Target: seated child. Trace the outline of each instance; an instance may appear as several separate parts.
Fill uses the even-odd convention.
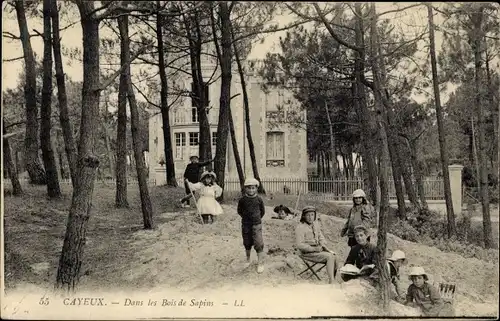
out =
[[[453,308],[450,302],[443,302],[439,292],[435,287],[428,283],[428,277],[423,268],[421,267],[413,267],[409,275],[412,284],[409,286],[404,304],[407,305],[420,308],[425,316],[454,316]]]
[[[387,259],[387,263],[386,265],[389,278],[391,282],[395,288],[396,295],[395,299],[399,302],[404,302],[405,298],[404,298],[400,283],[400,272],[399,274],[400,267],[406,263],[405,253],[400,250],[395,250],[390,258]],[[380,273],[376,267],[375,271],[370,276],[370,278],[373,282],[375,286],[378,286],[380,277]],[[393,293],[391,293],[391,297],[394,297]]]
[[[303,210],[301,219],[295,230],[296,243],[296,247],[300,252],[303,258],[309,261],[321,263],[326,263],[327,274],[328,274],[330,284],[334,283],[337,267],[335,253],[326,247],[326,241],[318,222],[316,219],[316,209],[312,206],[306,206]]]
[[[354,234],[357,244],[352,246],[344,265],[350,264],[355,266],[361,270],[359,275],[353,275],[341,273],[341,277],[344,282],[360,277],[367,277],[372,274],[375,270],[376,254],[376,247],[368,241],[369,233],[368,229],[362,225],[358,225],[353,230]]]
[[[289,208],[283,205],[279,205],[274,208],[273,211],[278,214],[278,217],[272,217],[276,219],[289,220],[293,219],[295,215],[294,214]]]

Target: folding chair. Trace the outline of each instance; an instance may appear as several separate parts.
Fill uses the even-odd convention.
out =
[[[439,283],[439,285],[438,289],[440,294],[443,301],[448,302],[453,304],[456,290],[456,285],[452,283]]]
[[[321,279],[318,275],[318,274],[322,269],[326,267],[326,262],[324,263],[315,262],[309,261],[301,255],[299,253],[298,255],[306,266],[308,267],[298,274],[300,276],[309,271],[311,274],[308,279],[312,278],[314,276],[319,280],[321,281]],[[313,268],[317,265],[319,265],[319,268],[315,269]]]

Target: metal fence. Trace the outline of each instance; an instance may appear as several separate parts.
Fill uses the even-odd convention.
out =
[[[274,179],[266,179],[261,181],[267,193],[278,194],[298,194],[299,192],[303,195],[307,194],[319,199],[332,200],[351,200],[353,191],[360,188],[367,191],[369,186],[366,186],[362,180],[337,180],[329,179],[309,178],[306,180],[296,179],[276,178]],[[429,200],[440,200],[444,199],[444,191],[443,180],[438,178],[428,178],[423,180],[425,197]],[[232,194],[240,191],[240,183],[238,179],[226,179],[224,183],[224,191]],[[389,196],[392,200],[396,198],[396,194],[393,180],[389,180]],[[178,178],[179,186],[184,186],[183,178]],[[403,191],[406,192],[403,183]]]

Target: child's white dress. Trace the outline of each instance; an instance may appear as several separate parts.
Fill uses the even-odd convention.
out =
[[[197,202],[197,206],[200,214],[205,214],[218,215],[223,214],[223,210],[220,204],[216,201],[216,197],[219,197],[222,193],[222,188],[216,184],[214,184],[211,186],[207,186],[200,182],[193,184],[189,182],[188,184],[190,189],[194,191],[198,191],[200,196]]]

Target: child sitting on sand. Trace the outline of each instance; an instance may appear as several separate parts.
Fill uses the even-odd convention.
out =
[[[276,217],[272,217],[275,219],[290,220],[294,218],[295,216],[293,212],[287,207],[283,205],[280,204],[273,209],[274,213],[278,214],[278,216]]]
[[[265,207],[262,198],[256,194],[259,183],[255,178],[247,178],[244,183],[244,188],[245,192],[238,202],[237,212],[242,218],[242,232],[243,242],[245,249],[247,262],[245,268],[249,267],[251,263],[251,253],[252,245],[257,253],[258,260],[257,273],[261,273],[265,270],[262,264],[264,252],[263,253],[264,245],[262,231],[262,218],[265,214]]]
[[[352,279],[360,277],[368,277],[375,271],[376,253],[376,247],[368,241],[369,233],[368,229],[363,225],[358,225],[353,230],[357,244],[351,247],[351,249],[345,262],[345,265],[354,265],[358,269],[360,269],[359,274],[351,274],[343,273],[343,269],[341,269],[341,277],[344,282],[346,282]]]
[[[447,316],[455,316],[451,302],[443,302],[439,292],[435,287],[428,283],[428,277],[425,271],[422,267],[413,267],[409,275],[409,277],[412,282],[408,289],[406,297],[405,305],[407,305],[420,308],[425,316],[432,316],[436,317]]]
[[[222,193],[222,188],[215,182],[216,178],[216,173],[206,171],[202,173],[200,178],[200,182],[194,184],[190,182],[186,179],[187,184],[191,190],[200,190],[200,197],[197,203],[197,208],[202,217],[204,223],[214,223],[214,216],[223,214],[223,210],[220,204],[216,200]]]

